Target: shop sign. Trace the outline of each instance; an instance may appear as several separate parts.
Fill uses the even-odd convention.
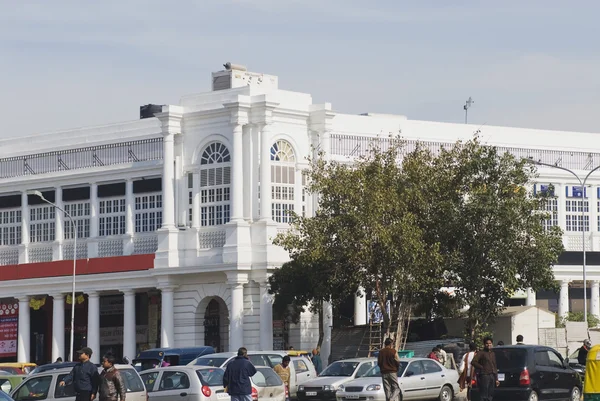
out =
[[[14,301],[15,302],[0,303],[0,358],[17,356],[18,317],[18,302]]]
[[[100,329],[100,345],[102,346],[123,344],[123,327],[107,327]],[[136,344],[144,343],[148,343],[148,326],[144,325],[145,326],[137,326],[136,331]]]

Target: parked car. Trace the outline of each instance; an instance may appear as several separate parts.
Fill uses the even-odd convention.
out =
[[[29,373],[32,374],[41,373],[47,371],[65,368],[71,368],[77,364],[79,362],[61,362],[59,363],[52,363],[38,366]],[[96,364],[97,367],[100,367],[100,364]]]
[[[304,356],[291,356],[290,371],[290,388],[288,389],[291,397],[296,399],[298,386],[303,384],[307,381],[316,378],[317,374],[313,364]],[[248,351],[248,359],[256,366],[266,366],[273,368],[282,362],[283,357],[288,353],[284,351]],[[187,366],[211,366],[224,367],[238,354],[233,352],[220,353],[212,354],[200,357],[191,362]]]
[[[10,372],[16,374],[29,374],[37,365],[34,363],[23,363],[19,362],[9,363],[3,362],[5,363],[0,363],[0,370]]]
[[[62,368],[30,375],[17,387],[11,392],[11,396],[15,401],[36,400],[48,400],[75,401],[75,394],[73,384],[62,387],[58,385],[73,368]],[[127,401],[147,401],[147,393],[143,383],[137,371],[131,365],[115,365],[121,373],[127,388]]]
[[[132,363],[138,371],[143,371],[147,369],[158,368],[168,366],[175,366],[186,365],[196,358],[204,355],[211,354],[215,352],[214,348],[209,346],[203,346],[201,347],[173,348],[156,348],[140,352],[133,361]]]
[[[446,368],[438,362],[431,359],[419,358],[401,358],[398,379],[400,390],[400,401],[411,400],[429,400],[438,399],[442,401],[453,401],[454,395],[459,392],[457,371]],[[337,401],[350,401],[361,400],[386,401],[379,367],[375,366],[362,377],[343,384],[336,394]]]
[[[20,375],[8,374],[6,375],[0,374],[0,390],[8,394],[24,380],[28,375]]]
[[[557,351],[549,347],[534,345],[521,345],[517,346],[504,346],[492,348],[496,358],[500,386],[495,389],[494,396],[494,401],[518,401],[525,400],[529,401],[546,400],[580,400],[582,389],[581,380],[578,373],[573,370]],[[479,401],[480,396],[475,379],[472,391],[472,400]]]
[[[352,359],[342,360],[334,362],[325,368],[317,378],[307,381],[302,385],[298,386],[297,396],[299,400],[303,401],[308,400],[335,400],[337,391],[340,385],[360,377],[364,375],[376,365],[376,358],[356,358]]]
[[[8,394],[2,391],[0,391],[0,401],[14,401]]]

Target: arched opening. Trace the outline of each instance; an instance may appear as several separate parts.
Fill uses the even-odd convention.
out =
[[[196,344],[202,344],[214,347],[216,352],[223,352],[229,350],[229,315],[227,306],[221,297],[207,297],[199,303],[196,313]]]
[[[272,146],[270,151],[271,167],[272,203],[271,207],[272,211],[272,219],[278,223],[289,223],[291,218],[290,212],[295,210],[295,200],[298,195],[296,192],[296,159],[293,148],[290,143],[284,140],[277,140]]]

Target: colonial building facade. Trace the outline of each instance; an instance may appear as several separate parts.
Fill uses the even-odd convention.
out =
[[[143,347],[212,345],[221,350],[232,350],[243,345],[251,349],[271,349],[288,345],[311,350],[317,343],[319,321],[307,311],[296,325],[273,315],[272,298],[268,292],[268,276],[289,258],[285,252],[271,243],[274,236],[288,228],[288,210],[310,216],[316,208],[316,198],[303,192],[303,170],[308,167],[306,157],[320,151],[333,160],[349,161],[365,153],[373,139],[385,143],[391,135],[401,135],[410,147],[420,140],[434,149],[479,132],[483,141],[517,155],[573,169],[583,175],[600,162],[598,134],[536,130],[416,121],[395,115],[351,115],[335,112],[330,104],[313,104],[311,95],[278,89],[278,77],[250,72],[235,66],[212,75],[212,91],[183,97],[178,105],[143,108],[141,120],[0,141],[0,354],[0,358],[42,361],[68,356],[70,306],[76,302],[76,343],[100,350],[112,349],[131,358]],[[538,294],[537,302],[563,315],[582,306],[581,232],[585,229],[590,265],[588,269],[590,310],[600,315],[600,252],[600,173],[582,190],[572,176],[558,169],[544,168],[532,191],[545,191],[551,183],[558,197],[549,207],[553,217],[546,224],[563,227],[566,252],[554,272],[561,285],[560,295]],[[333,312],[326,307],[323,357],[329,354]],[[366,324],[365,299],[356,298],[355,324]],[[70,214],[77,228],[77,248],[70,218],[31,192],[40,191],[45,198]],[[73,257],[77,256],[76,299],[70,298]],[[536,303],[536,293],[519,294],[528,305]],[[280,335],[285,325],[286,337]]]

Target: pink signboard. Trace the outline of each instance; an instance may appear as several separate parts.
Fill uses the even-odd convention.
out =
[[[5,302],[0,302],[0,357],[12,357],[17,355],[17,343],[18,321],[18,302],[14,301],[9,303]]]

